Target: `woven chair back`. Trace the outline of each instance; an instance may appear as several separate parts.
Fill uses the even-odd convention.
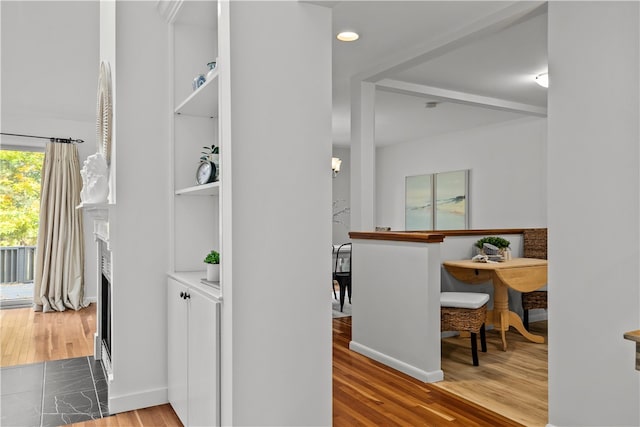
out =
[[[537,229],[525,229],[523,233],[523,257],[528,258],[547,259],[547,228],[539,228]]]

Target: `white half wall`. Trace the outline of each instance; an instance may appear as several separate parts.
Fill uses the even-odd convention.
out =
[[[396,241],[353,240],[353,252],[355,261],[352,265],[353,285],[358,291],[358,298],[353,300],[352,335],[350,349],[355,351],[425,382],[435,382],[443,380],[441,366],[440,297],[440,243],[420,243]]]
[[[377,200],[376,225],[389,226],[395,230],[405,230],[405,178],[409,176],[466,169],[470,169],[469,203],[470,209],[470,229],[499,228],[546,227],[546,118],[525,118],[517,120],[428,139],[379,148],[377,152],[376,172]]]
[[[640,375],[635,369],[634,343],[623,339],[623,333],[640,328],[640,226],[640,131],[639,127],[640,107],[640,4],[636,2],[550,2],[548,11],[550,82],[548,104],[548,196],[549,315],[549,423],[556,426],[640,426]]]

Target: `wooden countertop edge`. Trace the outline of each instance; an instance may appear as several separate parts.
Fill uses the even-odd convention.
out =
[[[635,342],[640,343],[640,330],[634,330],[636,331],[631,331],[624,333],[624,338]]]
[[[430,243],[440,243],[444,241],[444,235],[439,233],[413,232],[350,232],[348,236],[352,239],[369,240],[403,241],[407,242]]]
[[[412,242],[435,243],[441,242],[447,237],[461,236],[522,234],[526,228],[510,228],[508,229],[487,229],[463,230],[408,231],[401,230],[395,231],[381,231],[375,232],[353,231],[349,233],[350,238],[354,239],[375,240],[405,241]]]
[[[404,233],[431,233],[440,234],[446,237],[451,236],[462,236],[485,235],[497,235],[520,234],[524,232],[525,228],[511,228],[507,229],[486,229],[464,230],[445,230],[423,231],[393,231],[391,232]]]

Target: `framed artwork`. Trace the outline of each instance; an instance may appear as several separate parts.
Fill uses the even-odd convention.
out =
[[[405,230],[460,230],[469,228],[468,217],[468,188],[469,170],[455,171],[406,177],[405,188]]]
[[[433,230],[433,174],[428,175],[410,176],[406,177],[405,194],[405,230]]]

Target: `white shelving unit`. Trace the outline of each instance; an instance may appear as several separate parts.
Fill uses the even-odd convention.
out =
[[[214,182],[208,184],[192,186],[176,190],[174,195],[183,195],[206,196],[215,196],[219,195],[220,183],[218,182]]]
[[[217,3],[213,1],[177,1],[172,9],[174,13],[168,18],[171,26],[172,40],[170,45],[173,67],[173,113],[171,118],[173,127],[173,162],[171,166],[173,173],[173,228],[170,239],[173,254],[171,262],[170,273],[179,275],[183,272],[204,270],[204,258],[211,249],[220,250],[220,191],[222,183],[218,181],[202,185],[196,185],[195,178],[203,147],[220,146],[218,119],[219,111],[219,68],[225,62],[218,58],[218,42]],[[192,90],[192,82],[199,74],[208,75],[207,63],[217,61],[217,68],[198,89]]]
[[[183,114],[199,117],[218,118],[218,88],[219,84],[218,77],[218,72],[216,69],[213,75],[203,85],[196,90],[175,109],[175,113],[179,115]]]
[[[204,259],[211,249],[220,250],[220,199],[222,183],[218,181],[196,186],[196,172],[204,147],[220,146],[219,117],[219,74],[217,70],[196,90],[192,90],[192,81],[200,74],[207,75],[209,62],[216,61],[219,68],[224,61],[218,59],[218,6],[216,1],[178,1],[166,8],[171,37],[170,47],[173,79],[172,137],[172,227],[169,238],[172,254],[167,279],[168,317],[174,321],[168,328],[168,354],[169,400],[185,425],[220,425],[220,321],[222,294],[221,287],[207,286],[200,281],[206,277]],[[206,348],[206,356],[199,353]]]

